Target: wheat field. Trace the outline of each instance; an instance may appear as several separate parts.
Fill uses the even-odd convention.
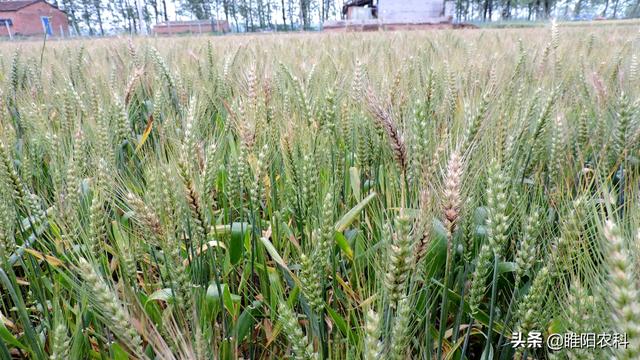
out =
[[[428,32],[393,32],[2,42],[0,48],[0,359],[640,359],[640,126],[639,75],[640,33],[636,27],[561,28],[551,24],[543,28],[502,30],[443,30]],[[558,334],[624,334],[624,345],[550,348],[545,342]],[[530,341],[539,333],[544,346],[516,346],[519,335]]]

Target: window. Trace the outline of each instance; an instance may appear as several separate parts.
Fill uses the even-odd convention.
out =
[[[13,26],[12,19],[4,19],[0,18],[0,26]]]
[[[44,33],[49,36],[52,36],[53,34],[51,23],[51,17],[41,16],[41,19],[43,27]]]

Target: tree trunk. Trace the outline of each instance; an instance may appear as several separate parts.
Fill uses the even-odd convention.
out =
[[[201,19],[210,19],[212,15],[210,3],[207,1],[206,1],[202,3],[202,11],[203,15]]]
[[[286,13],[285,4],[285,0],[281,0],[282,11],[283,27],[286,32],[287,29]]]
[[[294,0],[289,0],[288,7],[289,22],[292,31],[294,28],[293,23],[294,25],[294,16],[292,6],[292,1]]]
[[[266,12],[265,21],[267,28],[272,29],[272,7],[271,0],[266,0]]]
[[[102,17],[102,11],[101,6],[102,8],[101,2],[98,0],[94,0],[94,5],[98,22],[100,33],[101,36],[104,36],[104,31]]]
[[[304,0],[300,0],[299,18],[299,22],[302,24],[302,28],[301,30],[306,28],[305,14],[304,9]]]
[[[225,20],[229,23],[229,7],[228,0],[224,0],[223,3],[223,11],[225,16]]]
[[[617,13],[618,9],[619,0],[615,0],[614,5],[613,14],[613,18],[616,18],[617,17]]]
[[[138,27],[137,19],[135,15],[136,13],[134,9],[132,8],[131,3],[127,0],[126,2],[127,14],[130,24],[130,31],[131,33],[135,33],[137,31]]]
[[[301,21],[303,25],[303,29],[306,30],[309,28],[309,0],[300,0],[300,11]]]
[[[92,37],[94,35],[94,31],[92,27],[91,15],[91,12],[89,8],[89,4],[88,0],[84,0],[83,3],[83,14],[82,16],[85,23],[88,28],[90,36],[91,35]]]
[[[490,22],[492,20],[493,6],[493,1],[491,0],[489,0],[488,14],[488,18]]]
[[[159,17],[159,12],[158,7],[157,0],[150,0],[149,2],[153,10],[154,14],[154,19],[155,23],[158,23]]]
[[[263,9],[263,5],[262,0],[257,0],[256,2],[257,20],[258,28],[261,29],[263,28],[264,20],[263,21],[264,16]]]
[[[169,21],[168,16],[166,1],[167,0],[162,0],[163,12],[164,17],[164,21],[167,22]]]
[[[630,15],[633,17],[637,17],[638,15],[638,11],[640,7],[640,0],[637,0],[632,11]]]
[[[253,16],[253,11],[252,0],[249,0],[248,4],[248,11],[249,21],[252,33],[254,30],[255,32],[255,28]]]
[[[74,30],[77,36],[79,33],[78,21],[76,15],[76,10],[75,5],[73,1],[67,0],[65,0],[61,3],[64,5],[63,8],[69,15],[69,21],[71,26]]]
[[[486,22],[489,9],[489,1],[491,0],[484,0],[483,9],[483,21]]]
[[[582,9],[582,6],[583,0],[577,0],[577,1],[574,8],[574,16],[579,16]]]
[[[127,10],[126,6],[122,0],[118,0],[117,2],[117,6],[121,16],[122,16],[122,20],[124,24],[123,26],[126,31],[130,33],[131,28],[131,24],[129,20],[129,18],[127,14]]]
[[[249,32],[250,31],[249,14],[249,10],[247,6],[246,0],[244,2],[243,0],[244,6],[244,12],[243,16],[245,24],[245,32]]]
[[[511,17],[511,0],[507,0],[505,7],[503,11],[502,16],[505,19],[510,19]]]
[[[464,17],[465,21],[468,21],[469,19],[469,11],[471,2],[470,0],[466,0],[465,8],[464,13]]]
[[[139,33],[146,36],[147,32],[146,25],[144,19],[144,12],[142,6],[142,1],[144,0],[134,0],[135,9],[135,13],[138,18],[139,28]]]
[[[233,17],[236,28],[236,32],[239,32],[239,27],[238,23],[237,10],[236,0],[233,0],[232,7],[231,12],[232,10],[232,17]]]
[[[545,19],[549,18],[551,13],[551,0],[544,0],[544,15]]]

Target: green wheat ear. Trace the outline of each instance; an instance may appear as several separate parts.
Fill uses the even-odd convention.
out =
[[[15,216],[14,209],[9,206],[10,202],[4,200],[8,198],[4,191],[0,191],[0,196],[2,200],[0,203],[0,269],[2,266],[4,261],[13,253],[15,247],[14,228],[14,223],[12,220]]]
[[[324,307],[324,301],[322,297],[322,290],[323,279],[317,261],[320,260],[316,256],[312,255],[312,260],[304,254],[300,254],[301,267],[300,278],[302,285],[302,290],[310,305],[316,312],[320,313]]]
[[[92,265],[84,258],[80,258],[78,264],[80,272],[91,292],[95,302],[95,310],[104,315],[104,320],[114,331],[114,335],[120,339],[134,354],[138,354],[142,353],[142,341],[136,330],[132,327],[131,320],[119,300],[117,296],[108,286],[102,277],[97,273]]]
[[[295,360],[310,360],[318,358],[318,354],[314,352],[312,346],[308,341],[307,336],[304,335],[298,323],[297,315],[284,304],[278,304],[278,318],[282,326],[284,335],[286,336],[292,348]]]
[[[507,232],[509,224],[509,218],[507,214],[508,199],[507,188],[507,179],[496,160],[490,166],[487,182],[487,206],[489,213],[487,221],[488,237],[489,246],[497,256],[502,257],[504,252],[504,248],[508,245],[507,240]]]
[[[68,330],[62,319],[60,319],[61,315],[60,315],[57,322],[51,332],[50,341],[51,353],[49,357],[50,360],[61,360],[68,359],[69,355],[70,347],[71,343],[71,339],[68,335]]]
[[[613,221],[607,220],[604,226],[604,236],[608,243],[608,260],[610,299],[612,306],[612,312],[611,316],[614,323],[621,333],[626,334],[629,342],[626,348],[618,349],[616,355],[621,359],[634,359],[640,356],[640,327],[637,325],[640,318],[640,304],[638,301],[638,291],[637,282],[633,276],[633,266],[629,257],[627,245],[625,245],[620,229]]]
[[[535,209],[529,215],[525,224],[524,231],[514,262],[516,266],[515,281],[515,288],[519,286],[522,279],[534,265],[537,257],[538,244],[536,244],[537,237],[540,231],[540,214],[539,210]]]
[[[383,349],[383,344],[380,340],[380,335],[381,331],[380,326],[380,316],[373,309],[369,309],[366,314],[364,331],[366,336],[365,339],[363,358],[367,360],[376,360],[381,357]]]
[[[483,298],[486,291],[486,281],[494,262],[494,252],[488,243],[485,243],[481,246],[472,277],[470,289],[468,295],[468,299],[469,305],[473,313],[477,313],[483,301]]]
[[[396,317],[395,317],[393,326],[391,331],[389,353],[388,355],[390,359],[401,360],[405,358],[407,353],[411,347],[409,342],[411,334],[410,324],[411,320],[411,308],[408,297],[404,297],[398,301]]]
[[[410,272],[410,266],[412,262],[412,246],[413,242],[410,233],[411,224],[409,218],[404,215],[400,215],[396,220],[396,231],[392,234],[388,249],[387,272],[384,279],[389,300],[390,306],[395,307],[400,299],[403,298]]]
[[[518,331],[526,335],[531,331],[539,329],[541,324],[540,314],[543,304],[547,297],[547,289],[549,284],[552,279],[552,275],[548,267],[544,265],[536,274],[532,284],[528,292],[521,301],[518,308],[518,317],[520,320],[518,327]]]

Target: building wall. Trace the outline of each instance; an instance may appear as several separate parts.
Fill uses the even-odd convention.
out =
[[[374,18],[373,13],[373,9],[368,7],[350,6],[347,10],[347,19],[356,20],[365,20],[372,19]]]
[[[50,21],[53,35],[57,37],[61,36],[61,31],[63,36],[69,36],[69,24],[66,14],[58,9],[43,2],[39,2],[16,11],[12,12],[0,12],[0,18],[7,18],[12,19],[13,25],[11,28],[13,35],[43,35],[44,31],[41,19],[42,16],[50,17]],[[0,35],[9,36],[5,26],[1,26]]]
[[[216,32],[229,32],[230,28],[227,21],[216,21],[213,25],[209,22],[201,24],[200,27],[197,24],[189,23],[180,24],[172,23],[170,25],[162,24],[154,25],[153,32],[157,34],[167,34],[190,33],[207,33],[215,31]]]
[[[417,23],[444,16],[444,0],[404,0],[400,1],[396,0],[378,0],[378,15],[381,20],[387,23]]]
[[[16,20],[15,20],[17,12],[0,12],[0,19],[11,19],[14,25],[9,27],[12,34],[15,34],[15,28]],[[0,26],[0,36],[9,36],[6,26],[3,24],[1,25]]]
[[[225,20],[218,20],[213,24],[214,31],[226,33],[231,31],[231,29],[229,23]]]
[[[189,24],[185,25],[181,24],[171,24],[170,26],[162,25],[158,25],[154,26],[153,32],[159,34],[185,33],[197,33],[201,32],[203,33],[210,32],[212,29],[211,25],[201,25],[201,26]]]

